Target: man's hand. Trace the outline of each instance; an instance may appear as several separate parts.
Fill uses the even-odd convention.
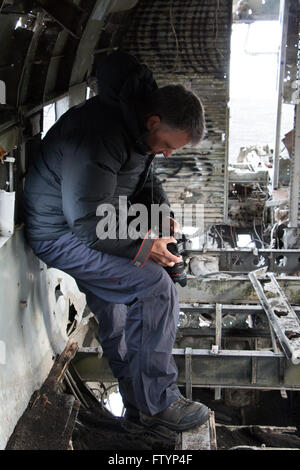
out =
[[[167,238],[157,238],[154,243],[149,257],[151,259],[158,264],[165,267],[165,266],[172,267],[176,263],[180,262],[182,259],[182,257],[173,255],[167,248],[167,243],[177,243],[174,237]]]

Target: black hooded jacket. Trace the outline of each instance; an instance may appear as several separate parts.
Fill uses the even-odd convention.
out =
[[[127,196],[129,201],[141,201],[145,203],[168,204],[168,200],[157,177],[150,170],[154,156],[144,141],[147,130],[135,107],[136,100],[141,100],[145,94],[153,92],[157,86],[148,68],[127,53],[115,52],[102,61],[97,71],[98,95],[67,111],[54,125],[43,139],[41,149],[33,162],[26,177],[24,192],[24,212],[26,233],[29,240],[55,240],[70,230],[85,244],[92,249],[132,259],[139,267],[147,260],[154,240],[147,234],[144,239],[119,238],[102,240],[97,237],[96,228],[102,216],[96,214],[98,206],[105,203],[113,205],[119,218],[119,196]]]

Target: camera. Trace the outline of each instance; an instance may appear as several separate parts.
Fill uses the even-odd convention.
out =
[[[177,282],[184,288],[187,284],[187,276],[184,270],[185,264],[184,266],[184,261],[183,256],[185,252],[185,246],[187,239],[183,233],[181,237],[176,243],[171,243],[167,244],[167,248],[170,252],[176,256],[182,256],[182,260],[171,267],[165,267],[166,270],[175,284]]]

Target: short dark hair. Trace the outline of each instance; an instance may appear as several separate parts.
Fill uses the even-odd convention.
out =
[[[146,117],[153,115],[158,115],[164,123],[173,129],[186,131],[191,134],[191,139],[190,143],[194,145],[198,144],[203,138],[205,134],[205,118],[204,109],[201,101],[196,94],[186,88],[182,85],[168,85],[156,89],[147,99],[143,104],[143,111]]]

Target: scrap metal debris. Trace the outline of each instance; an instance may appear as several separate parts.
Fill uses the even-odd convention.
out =
[[[298,317],[293,308],[290,304],[284,293],[281,289],[273,273],[267,273],[268,278],[272,281],[271,289],[276,295],[270,301],[267,297],[265,292],[266,288],[270,291],[270,284],[262,283],[256,271],[252,271],[248,275],[256,292],[260,302],[264,309],[268,318],[270,324],[271,332],[274,332],[283,350],[287,357],[293,364],[298,365],[300,362],[300,322]],[[273,341],[275,350],[276,349],[275,342]]]
[[[80,404],[73,395],[58,393],[58,388],[69,363],[76,353],[78,347],[77,343],[69,342],[61,355],[54,364],[46,380],[40,390],[36,391],[32,396],[27,408],[18,422],[14,431],[7,444],[6,450],[67,450],[71,448],[72,434]]]
[[[178,434],[163,428],[153,431],[146,429],[141,425],[135,424],[113,415],[103,405],[93,394],[83,382],[78,383],[78,377],[74,374],[74,369],[71,362],[78,350],[78,345],[70,340],[61,356],[57,359],[41,389],[33,393],[27,408],[20,419],[6,446],[6,450],[128,450],[132,449],[151,450],[163,450],[170,451],[174,449]],[[67,388],[62,391],[62,385],[66,377]],[[67,386],[72,384],[72,388]]]

